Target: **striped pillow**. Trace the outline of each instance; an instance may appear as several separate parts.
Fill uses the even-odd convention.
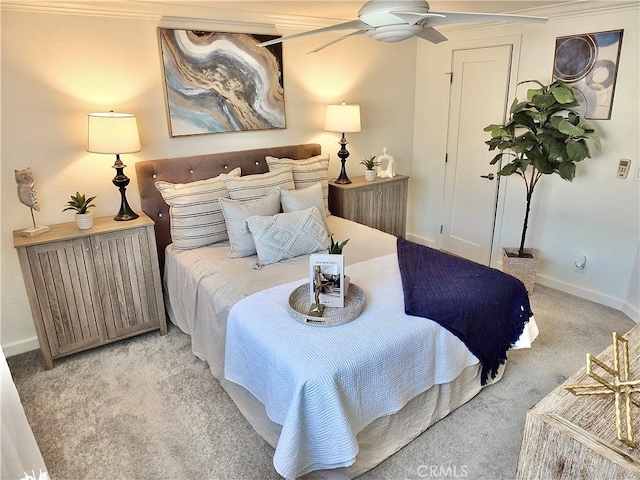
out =
[[[292,174],[291,168],[284,168],[277,171],[260,174],[248,175],[240,177],[233,177],[227,174],[222,174],[221,177],[227,189],[232,200],[243,201],[253,201],[264,197],[276,187],[280,187],[280,190],[293,190],[295,186]]]
[[[220,176],[212,178],[183,184],[174,184],[158,180],[155,185],[162,195],[164,200],[170,207],[170,227],[173,245],[176,250],[185,250],[202,247],[227,240],[228,236],[225,220],[219,202],[219,198],[229,198],[229,194]],[[239,167],[224,175],[231,177],[239,177],[241,172]]]
[[[328,179],[329,155],[320,155],[300,160],[295,160],[287,158],[278,158],[267,156],[266,159],[270,171],[275,171],[281,168],[291,166],[292,170],[295,187],[297,189],[308,187],[318,182],[322,184],[324,206],[326,215],[330,215],[328,204]]]

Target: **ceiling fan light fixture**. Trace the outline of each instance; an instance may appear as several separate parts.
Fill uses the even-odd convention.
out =
[[[408,11],[417,14],[426,14],[429,10],[429,4],[424,0],[411,0],[399,2],[396,0],[370,0],[363,5],[358,13],[358,19],[374,28],[397,24],[401,25],[407,23],[392,13],[395,10],[404,12]]]
[[[421,25],[411,25],[403,24],[401,25],[389,25],[376,28],[365,32],[370,37],[376,40],[391,43],[402,41],[412,37],[420,33],[423,28]]]

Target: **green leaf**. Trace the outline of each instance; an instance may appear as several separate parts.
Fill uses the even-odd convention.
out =
[[[544,95],[544,90],[542,89],[529,89],[527,92],[527,97],[529,101],[533,101],[533,98],[536,96],[540,95]]]
[[[584,137],[593,141],[596,148],[599,150],[601,149],[601,142],[599,137],[593,132],[585,132]]]
[[[507,155],[504,153],[499,153],[490,161],[490,165],[493,165],[497,163],[502,159],[503,155]]]
[[[559,165],[558,172],[562,179],[569,181],[572,181],[575,176],[576,166],[571,162],[564,162]]]
[[[590,156],[588,148],[584,141],[585,140],[575,140],[571,139],[567,141],[566,150],[569,160],[576,162],[582,161],[584,159]]]
[[[509,163],[501,169],[501,170],[497,173],[502,176],[507,176],[511,175],[516,172],[518,168],[517,164],[513,163]]]
[[[551,93],[557,102],[564,105],[569,104],[575,101],[575,97],[571,88],[564,83],[556,86],[552,86]]]
[[[549,151],[548,159],[554,161],[559,161],[561,162],[567,160],[566,145],[562,142],[554,141],[548,143],[548,153]]]
[[[554,173],[555,169],[554,165],[548,161],[545,157],[538,157],[534,162],[534,167],[539,171],[544,174],[550,174]]]
[[[519,112],[512,115],[515,122],[535,132],[537,129],[536,123],[529,112]]]
[[[584,135],[585,131],[581,128],[575,126],[568,121],[563,119],[558,125],[558,129],[560,132],[570,136],[576,137],[580,137]]]
[[[515,99],[511,107],[510,111],[511,115],[519,112],[525,109],[529,104],[529,102],[519,102],[519,104],[517,99]]]
[[[541,110],[545,110],[549,108],[556,103],[556,99],[553,95],[545,94],[537,94],[532,97],[532,101],[536,107]]]
[[[488,132],[492,132],[496,130],[504,128],[503,127],[503,125],[493,124],[491,124],[484,128],[483,131]]]

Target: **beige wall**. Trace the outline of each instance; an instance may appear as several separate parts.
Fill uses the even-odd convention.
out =
[[[602,152],[592,149],[592,157],[579,165],[576,177],[571,184],[555,176],[545,177],[535,190],[527,243],[541,253],[542,259],[537,282],[625,311],[635,321],[640,321],[640,307],[638,303],[638,247],[640,243],[640,183],[632,179],[640,166],[638,135],[640,131],[638,78],[639,74],[639,5],[615,9],[615,2],[611,2],[612,7],[606,11],[573,14],[552,19],[545,25],[518,25],[470,30],[460,29],[447,34],[451,41],[435,46],[424,42],[418,44],[417,62],[415,134],[408,230],[416,241],[438,247],[441,222],[449,81],[445,73],[450,71],[451,50],[509,43],[515,45],[517,81],[536,79],[546,83],[551,80],[555,40],[559,36],[619,29],[625,29],[611,120],[591,121],[602,139]],[[500,266],[500,252],[502,246],[518,246],[524,212],[524,185],[516,175],[501,180],[492,264]],[[620,158],[632,159],[632,168],[627,180],[616,179],[617,164]],[[583,273],[576,272],[574,261],[577,255],[587,255],[587,266]],[[527,86],[517,88],[517,97],[525,99]],[[478,94],[482,95],[482,86],[478,85]]]
[[[364,168],[357,163],[364,157],[381,153],[384,146],[396,157],[399,173],[410,174],[413,133],[413,108],[415,41],[392,45],[379,44],[367,38],[355,38],[312,55],[305,53],[318,45],[317,39],[292,42],[284,47],[287,129],[279,130],[168,138],[160,61],[156,31],[159,21],[153,18],[64,14],[3,9],[1,18],[2,50],[1,210],[2,214],[1,261],[1,343],[8,355],[37,347],[32,319],[15,251],[12,245],[12,231],[30,227],[29,209],[18,202],[13,169],[33,168],[42,211],[37,214],[38,223],[46,224],[73,221],[73,214],[61,211],[64,203],[76,190],[97,196],[95,215],[115,215],[119,206],[119,193],[111,183],[113,156],[89,154],[85,150],[87,112],[113,110],[137,114],[142,146],[140,153],[121,157],[129,166],[124,172],[133,179],[128,189],[128,200],[135,211],[140,206],[133,164],[140,160],[318,141],[332,157],[330,173],[336,177],[339,171],[338,135],[322,131],[326,103],[360,103],[362,112],[362,133],[348,135],[350,156],[347,170],[350,176],[363,174]]]

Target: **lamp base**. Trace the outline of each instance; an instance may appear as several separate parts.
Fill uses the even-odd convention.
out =
[[[139,215],[133,212],[129,212],[131,213],[118,213],[114,218],[115,221],[128,221],[133,220],[139,218]]]
[[[134,212],[130,207],[126,198],[126,186],[129,184],[130,180],[123,172],[124,167],[127,167],[121,161],[118,154],[116,154],[116,162],[112,168],[115,168],[117,173],[112,182],[119,189],[121,196],[121,205],[118,213],[114,218],[115,221],[130,221],[139,218],[139,215]]]
[[[341,161],[341,171],[339,177],[333,182],[336,184],[349,184],[353,182],[348,178],[345,165],[347,157],[350,155],[346,148],[347,143],[344,132],[342,133],[342,137],[340,142],[341,148],[337,154]]]

